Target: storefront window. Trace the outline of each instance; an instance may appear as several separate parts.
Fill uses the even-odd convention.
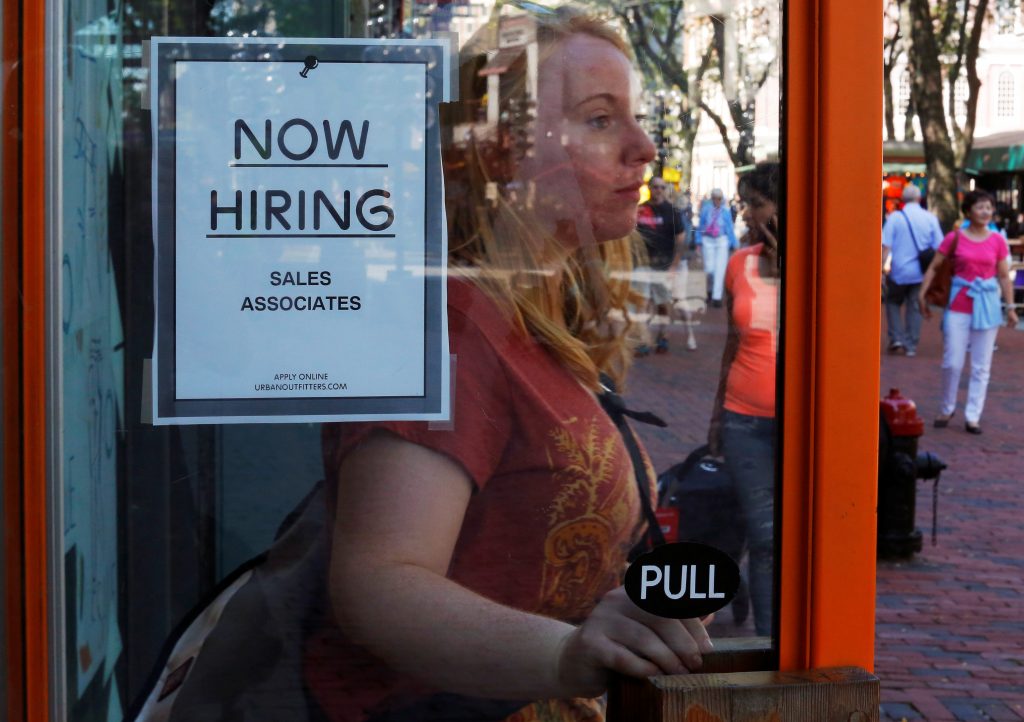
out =
[[[335,588],[351,557],[336,532],[349,514],[370,521],[380,549],[410,547],[387,519],[416,499],[428,520],[410,518],[409,533],[432,541],[429,518],[450,486],[419,498],[446,473],[463,485],[453,498],[463,511],[450,529],[448,577],[508,610],[510,629],[524,622],[518,610],[579,624],[615,581],[643,525],[631,458],[596,400],[599,369],[611,372],[631,408],[656,412],[669,426],[633,425],[678,521],[678,537],[716,545],[740,561],[745,580],[739,598],[708,622],[711,635],[773,639],[778,423],[776,368],[784,233],[780,146],[781,5],[753,0],[721,13],[668,16],[661,5],[592,3],[585,9],[604,18],[564,37],[547,33],[565,20],[564,11],[528,3],[310,2],[130,0],[122,3],[66,1],[50,21],[61,26],[59,128],[51,143],[60,156],[57,292],[60,309],[59,468],[54,491],[64,523],[60,552],[64,571],[63,712],[65,720],[115,720],[188,691],[192,702],[212,693],[239,720],[250,702],[219,677],[202,693],[188,687],[205,669],[169,662],[185,628],[219,591],[271,546],[311,492],[325,513],[324,561],[296,667],[276,678],[277,719],[336,718],[339,705],[364,705],[375,720],[398,719],[425,698],[446,705],[450,698],[422,692],[413,668],[387,674],[385,630],[354,643],[337,614],[351,592]],[[378,319],[371,336],[312,333],[301,341],[324,357],[403,360],[358,374],[382,385],[372,398],[420,396],[435,349],[451,418],[401,422],[394,399],[379,420],[373,404],[317,405],[285,382],[339,382],[318,366],[280,368],[282,378],[253,379],[287,406],[235,404],[256,357],[280,338],[244,339],[261,302],[285,329],[306,323],[318,298],[343,298],[330,308]],[[286,38],[332,49],[331,38],[403,39],[408,43],[365,52],[363,82],[326,90],[319,105],[350,102],[347,132],[334,117],[305,121],[301,105],[246,105],[282,77],[324,77],[327,55],[288,56]],[[417,90],[371,74],[384,54],[415,52],[415,41],[445,37],[459,54],[441,90],[427,71],[422,131],[382,139],[360,126],[360,104],[375,104],[384,119]],[[155,39],[173,38],[184,62],[209,38],[233,39],[213,62],[259,69],[243,86],[207,67],[209,85],[187,85],[196,66],[159,77]],[[428,182],[419,212],[447,233],[447,263],[429,220],[419,253],[397,245],[403,231],[401,182],[420,159],[443,174],[444,186]],[[529,704],[537,680],[488,689],[428,672],[428,684],[447,694],[501,698],[487,713],[500,720]],[[239,111],[225,146],[232,164],[204,176],[211,116],[245,107],[270,108],[265,118]],[[192,377],[185,418],[166,418],[152,390],[171,359],[179,389]],[[384,485],[396,469],[428,476],[420,488],[397,486],[392,506],[340,484],[339,477]],[[421,153],[381,171],[386,181],[372,208],[357,174],[387,165],[374,152],[394,146]],[[168,358],[156,309],[172,307],[180,330],[208,324],[193,346],[179,340]],[[408,316],[443,308],[429,299],[442,266],[451,278],[444,329]],[[223,260],[241,252],[274,270],[260,285]],[[212,224],[193,254],[184,252],[183,229],[192,217]],[[222,321],[214,299],[238,287],[237,326]],[[165,131],[175,133],[173,162],[160,166]],[[583,706],[562,703],[555,719],[581,719]],[[175,233],[177,255],[165,256],[158,233]],[[338,412],[360,420],[326,427],[317,419]],[[376,449],[381,467],[366,475],[357,465]],[[195,174],[197,194],[173,185],[185,173]],[[294,165],[317,183],[300,192]],[[174,81],[174,93],[150,93],[163,80]],[[441,654],[432,665],[461,667]],[[250,651],[272,660],[280,649]]]

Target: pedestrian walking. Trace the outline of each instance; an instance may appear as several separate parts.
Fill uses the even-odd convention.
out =
[[[666,353],[670,346],[665,333],[665,326],[672,323],[678,315],[672,298],[670,276],[678,272],[686,245],[686,224],[681,213],[667,197],[667,183],[663,178],[655,177],[648,182],[651,198],[639,207],[637,215],[637,228],[644,242],[646,253],[646,262],[639,264],[634,274],[635,285],[646,300],[647,328],[656,327],[655,353]],[[650,352],[649,341],[646,337],[638,347],[636,352],[638,356],[645,356]]]
[[[735,249],[738,245],[733,226],[732,215],[724,204],[724,192],[717,188],[711,191],[711,202],[702,206],[700,213],[699,225],[696,237],[696,243],[702,255],[705,271],[708,274],[712,306],[722,307],[726,268],[731,250]]]
[[[920,334],[921,316],[917,299],[925,271],[942,239],[941,227],[935,215],[920,206],[921,191],[916,185],[908,184],[903,190],[904,208],[890,214],[882,229],[882,283],[884,292],[888,339],[888,352],[893,353],[904,353],[908,356],[915,356]],[[886,260],[890,261],[888,274],[885,270]]]
[[[940,414],[934,419],[934,426],[940,428],[948,426],[956,411],[959,381],[969,344],[971,359],[971,370],[965,414],[965,430],[973,434],[981,434],[979,422],[984,405],[990,374],[991,360],[998,329],[1003,322],[1000,306],[1000,292],[1006,305],[1006,326],[1015,329],[1018,320],[1013,301],[1013,290],[1010,278],[1007,246],[1003,236],[988,229],[995,207],[994,197],[983,191],[971,191],[965,195],[961,209],[970,221],[966,229],[957,228],[945,237],[923,279],[918,296],[919,308],[926,319],[932,315],[925,299],[940,264],[947,256],[952,259],[953,277],[949,301],[943,316],[944,344],[942,366],[942,390]]]

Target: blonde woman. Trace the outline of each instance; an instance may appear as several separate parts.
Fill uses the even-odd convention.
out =
[[[632,605],[619,586],[627,554],[644,530],[637,484],[622,438],[597,401],[602,371],[621,381],[630,356],[612,312],[626,313],[631,243],[644,171],[656,151],[635,116],[636,82],[625,46],[616,34],[590,18],[560,13],[540,18],[535,120],[529,126],[530,146],[474,144],[464,155],[452,148],[446,158],[448,186],[467,190],[447,199],[452,252],[448,300],[452,352],[457,358],[451,427],[437,430],[425,423],[385,423],[326,426],[323,434],[325,467],[334,490],[329,614],[307,646],[306,677],[311,695],[329,720],[601,720],[601,701],[611,671],[640,676],[696,670],[711,643],[699,622],[653,618]],[[480,56],[463,62],[462,103],[447,120],[453,123],[475,118],[483,91]],[[501,77],[501,103],[524,102],[526,61],[522,58]]]

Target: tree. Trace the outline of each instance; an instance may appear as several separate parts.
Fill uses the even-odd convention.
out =
[[[777,55],[776,35],[769,6],[758,3],[742,3],[727,16],[712,15],[688,16],[683,0],[667,0],[626,3],[600,0],[597,4],[609,9],[623,24],[649,87],[666,91],[661,98],[675,99],[678,108],[677,123],[668,127],[679,162],[683,185],[689,185],[694,142],[702,112],[716,125],[733,165],[740,167],[754,163],[754,116],[757,94],[769,76]],[[720,85],[727,104],[727,113],[722,115],[706,100],[707,83],[715,81]],[[685,67],[681,44],[684,35],[687,41],[704,48],[695,67]]]
[[[686,188],[690,183],[693,147],[699,120],[701,83],[710,63],[710,52],[703,53],[701,64],[693,70],[684,67],[681,45],[685,29],[684,0],[665,0],[661,2],[645,2],[626,4],[613,1],[597,3],[613,12],[624,27],[648,87],[671,91],[667,97],[677,99],[676,123],[666,129],[674,139],[674,143],[680,162],[681,185]]]
[[[761,4],[740,4],[730,16],[708,16],[712,31],[709,52],[716,57],[716,77],[721,86],[727,105],[731,127],[725,121],[702,97],[699,106],[718,129],[731,160],[737,168],[753,165],[756,96],[770,75],[778,53],[771,8]]]
[[[951,228],[958,218],[956,195],[956,175],[973,143],[978,93],[981,84],[977,74],[977,67],[982,29],[987,16],[988,0],[898,0],[899,4],[907,3],[909,11],[909,35],[911,40],[908,57],[912,71],[912,94],[922,133],[928,180],[929,207],[936,213],[945,229]],[[957,114],[956,87],[962,76],[966,78],[966,117],[962,126]]]
[[[901,29],[902,0],[886,0],[883,11],[883,26],[884,30],[883,45],[883,103],[886,134],[886,140],[892,141],[896,140],[895,125],[895,105],[892,80],[892,73],[901,56],[905,51],[905,37]]]

